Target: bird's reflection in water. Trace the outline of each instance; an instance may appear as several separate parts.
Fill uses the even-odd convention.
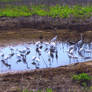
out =
[[[1,49],[0,56],[0,62],[1,60],[0,65],[4,65],[2,66],[4,67],[0,66],[0,68],[1,72],[9,70],[7,71],[14,71],[33,69],[46,68],[51,67],[55,67],[59,66],[66,65],[73,63],[82,62],[86,60],[91,60],[92,58],[92,43],[84,43],[83,39],[82,38],[82,34],[81,36],[81,40],[80,40],[77,42],[72,42],[74,43],[68,42],[59,42],[57,41],[58,37],[59,36],[56,36],[53,38],[48,42],[43,41],[42,43],[42,41],[38,41],[33,43],[32,42],[27,44],[28,43],[21,45],[23,44],[18,45],[13,47],[14,46],[8,46],[4,48]]]

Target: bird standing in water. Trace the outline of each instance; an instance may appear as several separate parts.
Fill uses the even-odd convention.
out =
[[[80,48],[82,47],[84,42],[83,41],[83,34],[81,34],[81,40],[78,41],[76,45]]]

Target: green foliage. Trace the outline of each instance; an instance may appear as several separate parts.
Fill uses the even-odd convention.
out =
[[[51,92],[52,92],[52,89],[51,88],[47,88],[45,92]],[[28,89],[24,89],[23,92],[35,92],[33,91],[29,91]],[[44,91],[39,90],[36,92],[44,92]]]
[[[73,75],[72,79],[75,81],[78,81],[81,85],[85,87],[86,85],[87,87],[91,79],[91,75],[90,77],[89,75],[85,73],[82,73],[78,75]]]
[[[17,7],[11,7],[9,6],[3,9],[0,9],[0,16],[14,17],[21,16],[30,16],[31,14],[30,10],[27,6],[23,6],[19,7],[21,6]]]
[[[52,89],[50,88],[48,88],[47,87],[46,92],[52,92]]]
[[[48,7],[44,5],[35,5],[37,6],[32,5],[32,6],[27,7],[29,6],[7,6],[4,8],[0,8],[0,16],[16,17],[23,16],[30,16],[34,15],[43,16],[47,16],[56,17],[67,18],[71,16],[78,17],[88,17],[92,16],[92,6],[85,6],[81,7],[83,6],[78,6],[78,5],[70,7],[66,5],[67,6],[54,5],[56,6],[50,6]]]
[[[40,6],[40,5],[36,6],[31,6],[31,11],[32,15],[33,15],[46,16],[47,14],[48,13],[44,10],[45,8],[45,6],[43,5]]]
[[[82,73],[78,75],[73,75],[73,80],[83,81],[90,80],[91,80],[91,78],[88,74],[84,73]]]

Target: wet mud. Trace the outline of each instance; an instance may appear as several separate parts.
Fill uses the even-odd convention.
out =
[[[53,30],[58,29],[69,29],[70,31],[72,30],[76,30],[78,32],[82,32],[92,30],[92,17],[88,18],[76,18],[72,17],[68,18],[58,18],[60,17],[54,18],[46,16],[42,16],[32,15],[34,16],[24,17],[14,17],[16,18],[12,17],[11,18],[9,17],[0,17],[0,30],[10,29],[14,29],[27,28],[43,29],[55,29]]]
[[[15,45],[19,43],[23,43],[26,42],[30,43],[32,41],[36,41],[40,40],[44,41],[48,41],[53,38],[53,37],[57,35],[58,36],[57,39],[58,40],[60,41],[75,42],[79,41],[81,38],[81,34],[83,34],[83,38],[84,42],[91,42],[92,40],[92,32],[91,30],[83,32],[81,32],[81,33],[74,30],[73,31],[65,30],[65,29],[63,30],[59,29],[55,30],[51,29],[45,30],[40,30],[29,28],[21,28],[21,29],[3,30],[0,31],[0,46],[2,46],[6,44],[6,45],[9,44],[13,44],[11,45],[15,44]]]
[[[72,75],[74,74],[83,73],[83,72],[87,73],[92,76],[92,61],[88,61],[90,62],[80,63],[76,63],[71,65],[65,66],[60,67],[56,68],[40,69],[31,71],[17,72],[16,74],[16,72],[4,74],[0,75],[0,92],[2,92],[3,89],[3,92],[22,92],[22,90],[26,88],[30,90],[34,90],[36,92],[37,89],[45,90],[47,88],[52,88],[53,90],[53,92],[75,92],[73,91],[78,92],[91,92],[92,90],[90,91],[85,91],[82,86],[79,85],[79,84],[72,81]],[[92,85],[92,80],[91,83],[90,85]]]

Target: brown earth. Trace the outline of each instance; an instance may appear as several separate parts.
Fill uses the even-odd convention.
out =
[[[78,5],[85,6],[90,5],[91,7],[92,3],[92,0],[44,0],[46,1],[42,0],[34,0],[36,1],[32,0],[12,0],[14,1],[10,0],[10,3],[9,1],[5,2],[2,0],[0,0],[0,7],[4,7],[8,4],[9,5],[28,5],[26,6],[30,5],[28,6],[33,5],[45,5],[49,6],[58,4],[59,5],[69,5],[67,6]]]
[[[74,30],[70,31],[66,29],[67,30],[59,29],[55,30],[51,29],[45,30],[40,30],[29,28],[22,28],[20,29],[4,30],[0,30],[0,46],[4,46],[6,43],[6,45],[9,44],[17,44],[19,42],[23,42],[21,43],[25,42],[29,42],[28,43],[32,41],[38,40],[42,40],[40,39],[41,37],[43,41],[44,40],[48,41],[52,39],[53,37],[57,35],[58,36],[57,40],[62,41],[67,41],[65,42],[71,41],[78,42],[76,41],[80,40],[80,32],[78,32]],[[91,42],[92,40],[92,31],[91,30],[87,31],[81,32],[83,35],[83,40],[86,42]]]
[[[75,30],[79,32],[82,32],[92,30],[92,17],[88,18],[76,18],[72,17],[68,18],[54,18],[46,16],[41,16],[33,15],[35,16],[23,17],[14,17],[16,18],[12,17],[0,17],[0,29],[4,29],[2,30],[9,29],[13,29],[28,28],[43,29],[69,29],[71,32],[71,30]]]
[[[3,74],[0,75],[0,92],[22,92],[22,90],[26,88],[26,89],[33,90],[35,91],[33,92],[36,92],[37,89],[45,90],[47,88],[52,88],[53,90],[53,92],[92,92],[92,88],[91,90],[92,84],[92,80],[91,83],[88,89],[87,90],[84,88],[78,83],[72,80],[73,73],[74,74],[82,73],[86,73],[91,76],[92,76],[92,61],[88,61],[90,62],[80,63],[76,63],[71,65],[65,66],[60,67],[56,68],[41,69],[28,71],[11,73]],[[43,92],[45,92],[44,90]]]

